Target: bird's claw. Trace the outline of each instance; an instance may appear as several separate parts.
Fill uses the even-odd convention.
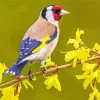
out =
[[[43,68],[43,70],[42,71],[45,76],[46,76],[46,72],[47,68]]]
[[[32,77],[32,72],[30,70],[28,73],[30,81],[31,79],[32,81],[33,75]]]
[[[21,81],[21,77],[19,76],[15,76],[16,79],[20,81]]]

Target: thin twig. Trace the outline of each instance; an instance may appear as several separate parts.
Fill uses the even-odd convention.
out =
[[[90,51],[98,55],[99,56],[100,56],[100,52],[96,51],[98,50],[90,49]]]
[[[98,55],[99,56],[100,56],[100,52],[97,51],[93,49],[90,49],[90,51]],[[89,48],[82,42],[81,46],[82,46],[87,49]]]
[[[96,88],[97,82],[96,77],[93,81],[93,87]],[[100,61],[97,62],[98,65],[97,66],[100,71]]]
[[[19,94],[18,91],[19,86],[21,83],[20,77],[16,79],[18,79],[18,83],[17,81],[16,84],[15,95],[18,95]]]
[[[90,49],[91,51],[98,55],[100,55],[100,52],[96,51],[97,50]]]
[[[51,68],[47,69],[46,72],[47,73],[54,72],[54,71],[66,68],[72,67],[72,63],[68,63],[70,64],[66,64],[64,65],[58,66]],[[15,83],[19,81],[19,79],[15,79],[13,80],[12,80],[8,82],[4,83],[0,85],[0,88],[4,88],[5,87]],[[100,56],[96,56],[94,57],[89,58],[85,61],[88,62],[100,59]],[[38,76],[43,74],[43,71],[38,71],[40,72],[33,73],[32,76],[35,77],[33,76]],[[20,79],[21,81],[29,78],[29,75],[24,75],[26,76],[20,77]],[[81,64],[80,60],[79,62],[78,60],[77,64]]]
[[[97,82],[96,77],[93,81],[93,87],[96,88],[96,84]]]

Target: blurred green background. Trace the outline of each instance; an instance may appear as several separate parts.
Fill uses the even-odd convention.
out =
[[[87,46],[92,47],[93,47],[94,43],[96,42],[100,43],[100,0],[0,0],[0,62],[1,62],[5,63],[9,68],[14,62],[18,56],[19,46],[22,38],[26,31],[37,19],[39,15],[41,9],[48,5],[54,4],[58,4],[62,6],[65,9],[72,13],[71,14],[62,18],[60,22],[60,26],[61,32],[59,42],[55,50],[52,55],[52,60],[56,62],[59,65],[65,64],[64,59],[64,54],[61,54],[60,51],[66,51],[74,49],[70,46],[66,46],[66,41],[67,43],[68,38],[74,38],[77,28],[84,29],[85,33],[82,37],[83,40]],[[48,91],[43,83],[44,79],[42,75],[38,77],[36,82],[33,82],[34,87],[33,91],[32,89],[27,89],[27,90],[23,88],[20,95],[20,100],[71,100],[86,100],[88,99],[88,95],[91,91],[89,87],[88,90],[84,90],[82,86],[82,81],[78,81],[75,76],[77,74],[81,74],[81,69],[82,68],[78,67],[74,69],[71,68],[62,70],[59,73],[59,79],[61,83],[62,89],[62,91],[60,92],[53,88],[49,90]],[[39,70],[39,64],[35,64],[32,68],[33,72],[35,72]],[[9,75],[5,75],[4,77],[4,81],[9,81],[7,80],[11,79]],[[26,74],[28,69],[28,66],[26,66],[23,71],[22,74]]]

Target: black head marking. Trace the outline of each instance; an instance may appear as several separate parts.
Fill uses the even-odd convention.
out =
[[[41,16],[45,19],[47,20],[46,16],[46,12],[47,10],[48,9],[44,8],[41,13]]]
[[[59,19],[60,21],[61,15],[60,17],[61,6],[57,5],[50,5],[46,7],[42,10],[41,15],[44,19],[49,20],[46,18],[46,14],[48,13],[46,13],[48,9],[48,7],[52,6],[50,7],[52,7],[51,11],[53,12],[54,19],[58,21]]]
[[[43,18],[47,20],[46,15],[47,7],[51,6],[55,6],[54,5],[50,5],[46,7],[42,10],[41,15]]]

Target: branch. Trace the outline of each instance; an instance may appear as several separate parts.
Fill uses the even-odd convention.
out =
[[[26,75],[17,79],[12,80],[8,82],[4,83],[0,85],[0,88],[4,88],[5,87],[15,83],[29,78],[29,75]],[[47,69],[46,72],[47,73],[53,72],[61,69],[72,67],[72,63],[68,63],[70,64],[66,64],[64,65],[58,66],[51,68]],[[94,57],[89,58],[85,61],[88,62],[96,60],[99,60],[100,58],[100,56],[96,56]],[[32,76],[35,77],[33,76],[38,76],[43,74],[43,71],[38,71],[40,72],[33,73]],[[77,64],[81,64],[81,62],[79,61],[77,61]]]

